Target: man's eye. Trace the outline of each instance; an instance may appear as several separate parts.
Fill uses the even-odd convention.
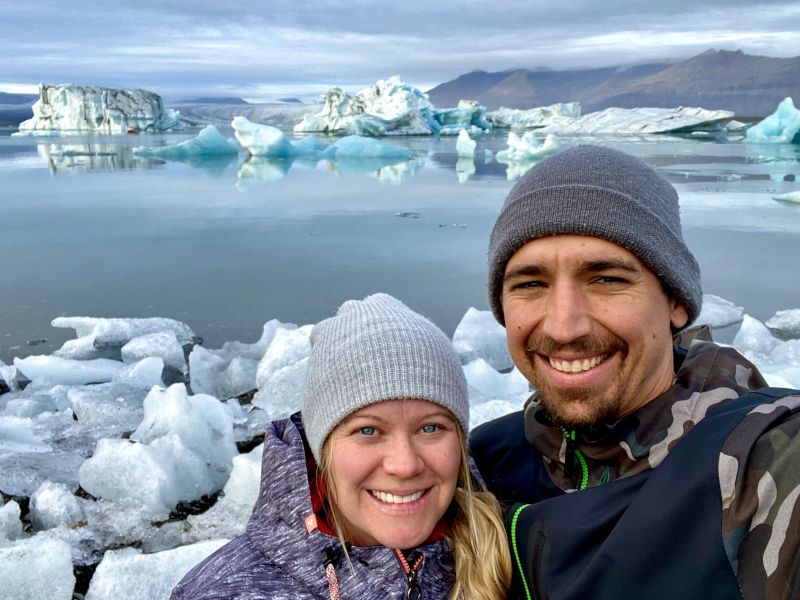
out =
[[[359,433],[364,436],[372,436],[376,433],[376,429],[373,427],[364,427],[360,428]]]
[[[525,281],[515,284],[514,287],[516,289],[527,289],[543,287],[543,282],[536,280],[530,281]]]
[[[421,427],[422,432],[427,434],[434,433],[439,430],[439,426],[435,424],[426,424]]]
[[[623,278],[612,276],[603,276],[598,278],[598,282],[606,284],[622,283],[625,281]]]

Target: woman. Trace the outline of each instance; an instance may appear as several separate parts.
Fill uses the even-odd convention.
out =
[[[449,340],[435,325],[387,294],[376,294],[361,301],[345,301],[335,317],[320,322],[311,333],[312,350],[302,412],[271,424],[265,440],[260,494],[245,534],[228,544],[190,571],[172,592],[175,599],[225,598],[272,599],[361,598],[488,599],[505,597],[510,576],[510,558],[497,502],[488,493],[476,491],[465,447],[469,408],[465,378]]]

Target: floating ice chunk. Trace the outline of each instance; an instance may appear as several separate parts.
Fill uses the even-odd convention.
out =
[[[238,396],[252,390],[256,389],[255,383],[258,361],[240,356],[235,356],[221,373],[217,381],[217,388],[218,392],[217,397],[225,399]]]
[[[530,128],[542,127],[554,123],[568,122],[581,116],[581,106],[579,102],[571,102],[567,103],[560,103],[523,110],[503,107],[488,113],[487,118],[495,127]]]
[[[37,384],[44,383],[51,385],[61,384],[78,385],[107,382],[111,380],[122,371],[125,365],[120,362],[103,358],[80,361],[44,355],[34,355],[23,358],[14,358],[14,364],[18,371]]]
[[[555,152],[559,150],[557,139],[554,134],[548,134],[541,144],[533,132],[527,132],[522,137],[513,132],[509,132],[507,140],[508,149],[497,152],[496,159],[500,162],[524,162],[537,160]]]
[[[779,103],[776,111],[748,129],[745,135],[745,142],[752,143],[800,143],[800,111],[795,107],[791,97],[787,97]]]
[[[78,498],[63,484],[46,481],[32,495],[30,499],[30,518],[34,528],[40,531],[57,527],[74,525],[84,520],[85,516]]]
[[[479,134],[492,129],[492,124],[486,119],[486,108],[474,101],[466,100],[461,100],[456,108],[442,109],[437,109],[433,111],[432,115],[435,121],[441,126],[440,135],[454,135],[459,134],[462,129],[474,134]]]
[[[413,153],[410,149],[395,145],[382,143],[374,139],[356,135],[351,135],[340,139],[322,152],[321,157],[331,160],[342,158],[367,158],[408,159],[413,157]]]
[[[311,352],[310,336],[313,325],[308,324],[295,329],[280,329],[276,331],[271,343],[258,364],[256,376],[256,387],[260,390],[268,384],[270,378],[279,370],[307,358]]]
[[[196,137],[171,146],[159,147],[133,147],[133,153],[138,156],[161,158],[171,160],[184,160],[192,157],[205,156],[224,156],[238,153],[239,147],[234,139],[225,137],[212,125],[208,125],[200,131]]]
[[[515,401],[530,396],[529,383],[516,368],[507,374],[500,373],[493,368],[483,359],[478,358],[463,366],[463,370],[470,390],[470,404],[478,404],[488,400],[497,399]]]
[[[5,414],[9,416],[24,417],[34,417],[44,412],[58,410],[52,399],[48,396],[43,394],[37,394],[32,396],[22,396],[10,399],[6,403],[5,410]]]
[[[259,493],[263,443],[248,453],[239,455],[233,458],[233,469],[220,497],[213,507],[204,513],[187,517],[187,521],[191,527],[186,536],[188,540],[195,541],[219,538],[232,538],[243,534]]]
[[[193,392],[208,394],[214,396],[218,396],[217,385],[217,379],[227,363],[225,357],[219,355],[215,352],[198,345],[194,347],[189,357],[189,367],[191,387]]]
[[[121,598],[129,600],[169,599],[171,591],[189,570],[225,544],[229,540],[213,540],[151,554],[143,554],[140,550],[129,548],[107,551],[94,573],[85,600],[111,600]]]
[[[227,480],[231,467],[231,460],[237,453],[233,438],[233,421],[230,411],[215,398],[205,395],[188,396],[183,385],[175,384],[166,389],[153,388],[144,401],[144,419],[128,441],[103,439],[98,442],[94,455],[80,467],[80,480],[82,487],[95,496],[113,500],[135,499],[155,514],[170,512],[180,500],[193,500],[221,489]]]
[[[235,116],[231,123],[237,141],[252,155],[277,158],[293,156],[296,150],[280,129],[272,126],[253,123],[243,116]]]
[[[0,416],[0,453],[36,453],[49,452],[51,449],[33,429],[34,424],[32,418],[24,418],[9,416]]]
[[[135,131],[162,131],[181,127],[177,111],[165,109],[161,97],[154,93],[139,89],[117,89],[88,86],[58,85],[47,85],[41,84],[39,90],[40,97],[32,106],[34,116],[18,125],[20,132],[39,130],[53,130],[71,133],[81,133],[92,132],[114,134],[124,134]]]
[[[474,157],[477,143],[473,140],[470,137],[466,130],[462,128],[459,132],[457,141],[456,142],[456,150],[459,157],[468,158]]]
[[[186,324],[169,318],[104,318],[82,317],[59,317],[50,322],[53,327],[75,329],[78,339],[68,341],[53,354],[62,358],[87,359],[99,357],[120,358],[120,348],[136,337],[164,331],[172,331],[182,346],[198,343],[199,339]]]
[[[6,494],[16,496],[29,496],[45,481],[49,480],[62,482],[77,490],[78,484],[78,471],[80,466],[86,458],[79,454],[71,452],[35,452],[8,453],[0,451],[0,491]]]
[[[3,541],[8,541],[15,540],[23,536],[23,526],[20,519],[21,513],[20,508],[17,502],[12,500],[3,505],[2,497],[0,497],[0,547],[3,547]],[[0,575],[1,580],[3,575]]]
[[[481,311],[471,306],[466,312],[457,326],[453,335],[453,345],[463,365],[480,357],[488,362],[495,370],[502,371],[514,367],[508,352],[505,329],[498,323],[490,311]]]
[[[14,367],[6,365],[3,361],[0,360],[0,395],[9,391],[14,391],[18,389],[18,386],[16,380],[16,371]]]
[[[785,202],[797,203],[800,204],[800,191],[796,191],[772,196],[773,199]]]
[[[0,588],[4,598],[19,600],[71,600],[75,582],[70,547],[68,543],[45,533],[41,533],[29,539],[21,540],[9,546],[0,547]]]
[[[688,132],[699,129],[718,128],[735,115],[732,111],[710,110],[694,107],[665,108],[645,107],[632,109],[615,107],[611,107],[604,110],[587,114],[575,119],[565,119],[549,124],[538,131],[545,133],[554,133],[560,135],[587,135],[610,134],[636,135],[675,132]]]
[[[766,321],[765,325],[775,334],[783,338],[800,338],[800,309],[779,310],[772,317]]]
[[[131,364],[148,357],[158,357],[162,359],[165,366],[170,366],[185,372],[187,367],[182,347],[173,330],[167,330],[135,337],[124,345],[121,350],[121,358],[126,364]]]
[[[371,135],[374,136],[428,134],[439,132],[440,126],[432,114],[434,108],[427,95],[416,88],[406,84],[397,75],[384,80],[380,80],[352,96],[335,87],[324,94],[324,105],[318,113],[305,115],[300,123],[294,126],[295,132]]]
[[[744,314],[744,309],[718,296],[711,294],[704,294],[702,301],[702,308],[696,322],[699,324],[707,324],[713,328],[721,328],[741,321]]]
[[[775,338],[766,326],[762,323],[749,315],[745,314],[739,331],[733,340],[732,344],[750,358],[764,360],[780,342]]]

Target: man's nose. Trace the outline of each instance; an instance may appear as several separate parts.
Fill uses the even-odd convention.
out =
[[[397,477],[407,479],[417,475],[424,469],[424,463],[422,457],[415,446],[413,437],[401,436],[393,441],[384,460],[384,468],[386,472]]]
[[[552,284],[545,307],[545,312],[541,325],[540,332],[561,344],[568,344],[591,333],[592,327],[592,319],[588,302],[585,293],[579,286],[566,282],[560,282]]]

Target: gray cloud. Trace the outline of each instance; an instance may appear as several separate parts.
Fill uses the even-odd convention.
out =
[[[741,49],[748,53],[792,57],[800,46],[800,5],[787,0],[754,4],[740,0],[693,2],[648,3],[638,0],[554,2],[501,0],[491,3],[407,0],[382,6],[377,2],[320,0],[302,3],[278,0],[267,3],[245,0],[234,3],[166,1],[87,1],[65,5],[55,0],[31,0],[4,6],[0,29],[5,55],[0,62],[0,84],[35,84],[41,81],[149,88],[171,98],[218,93],[262,99],[284,95],[314,95],[333,85],[355,88],[396,73],[423,89],[474,69],[496,71],[517,68],[582,68],[685,58],[709,48]]]

